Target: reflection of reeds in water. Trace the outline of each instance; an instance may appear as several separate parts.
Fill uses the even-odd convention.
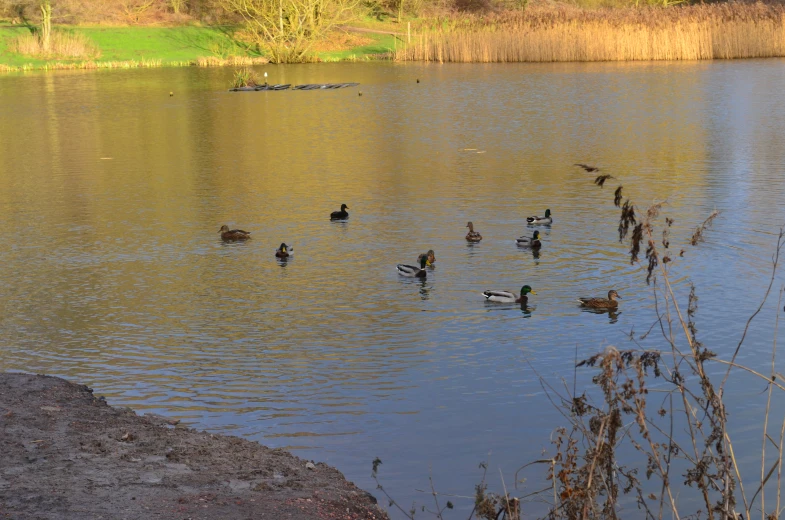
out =
[[[776,5],[730,3],[663,8],[637,8],[587,11],[571,8],[532,8],[523,13],[467,17],[462,20],[446,20],[430,26],[423,24],[412,37],[411,44],[398,49],[395,54],[398,61],[468,62],[626,61],[631,60],[694,60],[785,56],[785,7]]]
[[[187,67],[191,66],[206,67],[233,66],[246,66],[269,63],[268,59],[261,57],[252,57],[235,56],[227,58],[207,57],[201,57],[194,60],[165,62],[159,59],[126,60],[120,61],[54,61],[37,64],[30,63],[19,66],[0,64],[0,72],[6,72],[36,70],[64,70],[87,69],[120,69],[143,68],[154,68],[166,66],[179,67]]]

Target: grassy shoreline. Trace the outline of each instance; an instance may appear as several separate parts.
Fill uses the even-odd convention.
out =
[[[219,66],[245,66],[268,63],[267,59],[258,53],[239,44],[233,37],[233,27],[207,26],[144,27],[118,26],[62,26],[57,29],[86,36],[96,43],[101,51],[100,57],[92,59],[43,59],[15,54],[10,48],[12,41],[22,35],[29,34],[28,27],[17,25],[0,25],[0,72],[12,72],[34,70],[171,67],[196,66],[206,67]],[[368,33],[357,46],[317,51],[318,61],[351,61],[371,59],[375,56],[393,51],[393,36],[386,34]]]
[[[553,6],[531,6],[524,11],[510,11],[480,15],[452,13],[445,16],[414,19],[399,23],[358,20],[354,27],[344,27],[330,35],[329,40],[314,45],[314,62],[329,62],[392,59],[397,61],[460,62],[464,63],[695,60],[785,57],[785,5],[774,4],[724,3],[662,7],[584,9],[564,4]],[[236,26],[62,26],[59,31],[88,39],[100,50],[100,56],[90,59],[41,59],[13,53],[13,41],[31,31],[25,26],[0,25],[0,71],[114,68],[141,68],[175,66],[227,66],[242,67],[267,63],[267,58],[235,38]]]

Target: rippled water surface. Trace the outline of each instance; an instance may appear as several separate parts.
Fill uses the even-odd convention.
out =
[[[370,462],[380,456],[385,487],[404,503],[424,502],[429,472],[442,492],[470,495],[479,477],[478,462],[489,459],[496,489],[500,467],[511,484],[515,469],[549,447],[549,434],[564,421],[544,395],[538,374],[557,386],[562,376],[572,384],[574,361],[613,345],[630,348],[629,331],[644,332],[654,321],[653,299],[638,265],[632,265],[618,241],[612,193],[619,181],[638,204],[666,200],[665,212],[675,219],[671,240],[674,251],[687,250],[671,274],[681,296],[693,281],[701,299],[697,317],[701,339],[717,353],[730,356],[767,286],[776,235],[785,218],[785,66],[784,60],[701,63],[480,65],[327,64],[266,68],[274,82],[361,82],[360,88],[317,92],[226,93],[232,70],[177,69],[26,74],[0,76],[0,365],[1,369],[53,374],[91,385],[112,403],[179,417],[194,427],[240,435],[336,466],[359,485],[373,491]],[[761,369],[769,360],[777,295],[759,316],[738,359]],[[763,383],[742,377],[731,386],[740,435],[761,417]],[[551,209],[556,222],[542,229],[544,246],[539,257],[516,247],[513,239],[529,232],[524,217]],[[518,290],[525,282],[537,290],[528,313],[515,306],[485,304],[483,289]],[[576,296],[602,296],[613,287],[624,297],[617,316],[580,312]],[[424,282],[399,278],[394,266],[433,248],[437,263]],[[685,245],[694,228],[716,208],[723,212],[698,249]],[[217,232],[222,223],[253,231],[253,240],[242,244],[222,244]],[[574,162],[594,163],[618,178],[600,190]],[[294,244],[296,256],[284,264],[272,257],[279,243]],[[463,237],[470,219],[485,240],[469,247]],[[348,222],[330,222],[327,216],[344,202],[350,206]],[[738,456],[742,461],[759,449],[760,434],[748,433],[754,447]],[[583,387],[591,374],[579,372],[576,384]],[[653,334],[642,346],[663,346]]]

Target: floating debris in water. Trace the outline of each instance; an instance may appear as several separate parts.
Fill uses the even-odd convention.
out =
[[[358,86],[360,83],[336,83],[334,84],[310,84],[296,85],[292,90],[312,90],[333,89],[337,89]]]
[[[336,83],[332,84],[309,84],[297,85],[292,88],[292,90],[330,90],[358,86],[360,83]],[[263,84],[265,85],[260,85],[245,87],[236,87],[228,90],[235,92],[240,91],[273,91],[288,90],[291,86],[291,84],[277,84],[273,85]]]
[[[292,84],[277,84],[273,85],[260,85],[245,87],[236,87],[229,90],[234,92],[241,91],[271,91],[286,90],[290,88]]]

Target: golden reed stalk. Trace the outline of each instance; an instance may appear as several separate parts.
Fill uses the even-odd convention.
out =
[[[785,56],[785,6],[775,5],[730,3],[690,6],[632,8],[589,11],[572,8],[534,8],[522,13],[471,17],[437,22],[435,27],[422,27],[413,35],[410,44],[395,51],[395,59],[401,61],[468,62],[543,62],[663,60],[697,60]]]

